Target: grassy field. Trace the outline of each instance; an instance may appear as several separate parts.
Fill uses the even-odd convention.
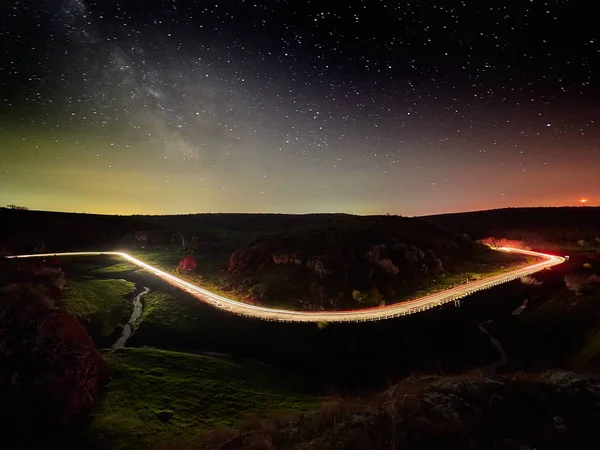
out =
[[[138,250],[129,252],[135,257],[146,263],[150,264],[217,294],[242,302],[248,302],[247,296],[240,290],[230,288],[227,282],[227,274],[220,270],[226,265],[231,254],[230,252],[216,252],[194,255],[196,260],[197,267],[194,273],[176,273],[176,268],[179,261],[187,254],[168,249],[158,250]]]
[[[143,297],[144,308],[141,316],[138,322],[138,327],[153,324],[160,324],[162,327],[176,329],[182,332],[191,332],[201,326],[203,321],[201,314],[198,310],[198,302],[190,298],[181,299],[164,292],[158,292],[154,291]]]
[[[429,295],[447,289],[481,279],[487,278],[507,272],[528,265],[532,265],[542,260],[534,257],[518,255],[513,254],[511,259],[507,259],[503,265],[478,266],[474,264],[469,265],[457,266],[453,272],[437,278],[434,284],[430,285],[423,285],[412,294],[410,298],[416,298]],[[506,255],[499,253],[500,257]]]
[[[137,266],[131,263],[127,262],[122,262],[114,264],[104,267],[97,268],[90,271],[91,274],[111,274],[129,272],[133,271],[140,270]]]
[[[309,280],[297,275],[299,268],[291,265],[279,265],[262,274],[261,282],[249,288],[242,283],[233,283],[227,273],[221,271],[222,267],[227,264],[229,254],[217,253],[196,256],[197,266],[195,273],[176,273],[177,263],[185,254],[165,249],[163,250],[139,250],[132,252],[135,257],[213,292],[238,301],[253,304],[261,304],[253,298],[252,293],[261,289],[278,291],[283,285],[287,289],[284,294],[276,296],[269,301],[267,306],[275,308],[294,310],[299,308],[290,298],[303,297],[309,292]],[[496,275],[529,264],[536,263],[536,258],[500,252],[490,252],[486,257],[460,264],[455,264],[451,271],[434,279],[420,280],[404,285],[406,292],[398,292],[395,298],[386,304],[392,304],[424,296],[475,280]],[[289,292],[290,280],[293,280],[293,292]],[[106,274],[113,270],[108,267]],[[352,305],[359,309],[364,306]]]
[[[111,380],[101,400],[92,413],[89,430],[91,442],[89,446],[109,446],[114,449],[145,449],[174,442],[193,443],[211,430],[238,425],[250,419],[278,414],[295,414],[315,408],[322,401],[317,395],[313,394],[302,379],[257,363],[236,361],[223,357],[215,357],[161,350],[147,347],[138,349],[126,348],[107,355],[111,371]]]
[[[135,283],[119,279],[81,279],[75,280],[69,279],[62,302],[63,306],[76,315],[82,322],[88,326],[94,337],[108,337],[122,323],[129,313],[129,305],[125,298],[135,290]]]

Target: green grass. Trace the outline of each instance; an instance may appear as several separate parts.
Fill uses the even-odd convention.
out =
[[[500,254],[493,264],[485,266],[479,266],[472,264],[455,267],[453,272],[444,275],[436,277],[436,281],[432,285],[423,286],[412,294],[409,298],[416,298],[428,295],[476,280],[487,278],[507,272],[511,271],[523,266],[536,264],[538,258],[520,255],[508,255]],[[504,264],[499,267],[498,264]]]
[[[388,299],[388,305],[435,293],[477,279],[493,276],[527,264],[533,264],[536,258],[490,250],[483,255],[476,255],[472,261],[454,265],[444,276],[437,276],[435,280],[427,279],[412,287],[409,292],[400,294],[392,300]],[[196,274],[175,274],[175,267],[184,254],[170,250],[139,250],[134,252],[135,256],[148,263],[156,266],[213,292],[241,302],[250,303],[250,287],[232,281],[219,270],[227,261],[227,254],[215,253],[196,257],[197,265]],[[291,298],[302,297],[309,291],[308,280],[305,276],[297,276],[298,268],[284,265],[272,269],[262,275],[252,288],[264,287],[270,294],[260,303],[275,308],[293,310],[297,308]],[[289,292],[290,282],[294,287],[293,292]],[[285,292],[281,294],[272,294],[281,291],[283,286]]]
[[[221,270],[222,266],[227,265],[231,253],[215,252],[195,255],[197,267],[194,273],[177,273],[176,270],[178,263],[187,253],[179,252],[172,250],[164,249],[166,250],[137,250],[130,252],[133,256],[148,264],[155,266],[178,277],[193,283],[217,294],[243,302],[247,296],[241,291],[234,290],[225,288],[227,276]]]
[[[182,252],[166,249],[160,250],[139,250],[131,251],[131,255],[147,263],[158,267],[166,271],[174,273],[180,260],[190,253]],[[210,280],[222,277],[221,268],[228,263],[230,256],[232,252],[200,252],[194,255],[197,264],[196,273],[204,279]]]
[[[129,306],[124,297],[135,290],[135,284],[126,280],[114,279],[85,279],[83,280],[69,280],[62,302],[64,307],[75,314],[83,322],[89,324],[94,322],[100,336],[104,337],[110,335],[115,329],[129,314]]]
[[[257,363],[235,361],[227,358],[215,357],[146,348],[124,348],[112,353],[107,357],[111,371],[111,380],[98,404],[92,412],[89,433],[93,441],[107,444],[112,449],[141,449],[152,448],[165,443],[193,443],[214,428],[238,425],[246,420],[260,416],[266,417],[278,414],[296,414],[312,409],[320,403],[320,398],[313,394],[306,393],[306,385],[303,380]]]
[[[129,253],[133,256],[151,265],[154,265],[162,269],[174,271],[177,266],[179,261],[187,254],[185,253],[167,249],[155,250],[144,250],[138,249],[136,250],[131,250]]]
[[[163,327],[175,329],[185,332],[190,332],[202,325],[202,318],[197,309],[196,301],[187,298],[184,300],[166,293],[153,291],[145,295],[142,299],[144,306],[142,314],[137,325],[159,324]]]
[[[131,263],[123,262],[124,263],[119,263],[91,270],[90,273],[95,274],[108,274],[128,272],[139,270],[137,266]]]

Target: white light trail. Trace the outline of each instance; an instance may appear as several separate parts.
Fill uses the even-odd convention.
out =
[[[347,311],[294,311],[268,308],[248,304],[224,297],[209,291],[146,263],[124,252],[73,252],[20,255],[9,256],[5,258],[34,258],[76,256],[118,256],[147,271],[173,286],[178,288],[190,294],[199,300],[214,307],[234,314],[266,320],[288,322],[357,322],[381,320],[419,312],[457,300],[475,292],[493,287],[537,272],[564,262],[566,258],[522,249],[503,247],[497,250],[508,251],[545,259],[535,264],[472,282],[423,297],[416,299],[381,307]]]

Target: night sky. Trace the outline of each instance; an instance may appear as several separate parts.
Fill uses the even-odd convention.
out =
[[[15,204],[35,209],[119,214],[218,212],[333,212],[416,215],[511,206],[552,206],[576,204],[584,196],[593,204],[600,203],[600,33],[593,1],[484,0],[446,1],[271,1],[40,0],[20,1],[2,0],[0,7],[0,205]]]

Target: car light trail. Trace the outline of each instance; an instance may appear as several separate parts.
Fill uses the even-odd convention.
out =
[[[451,302],[456,301],[470,294],[541,271],[564,262],[566,258],[522,249],[503,247],[497,250],[513,252],[545,259],[535,264],[479,280],[412,300],[385,306],[358,310],[344,311],[296,311],[267,308],[248,304],[224,297],[209,291],[144,262],[124,252],[75,252],[53,253],[5,256],[12,259],[77,256],[118,256],[147,271],[173,286],[178,288],[190,294],[199,300],[216,308],[238,315],[272,321],[291,322],[360,322],[381,320],[424,311]]]

